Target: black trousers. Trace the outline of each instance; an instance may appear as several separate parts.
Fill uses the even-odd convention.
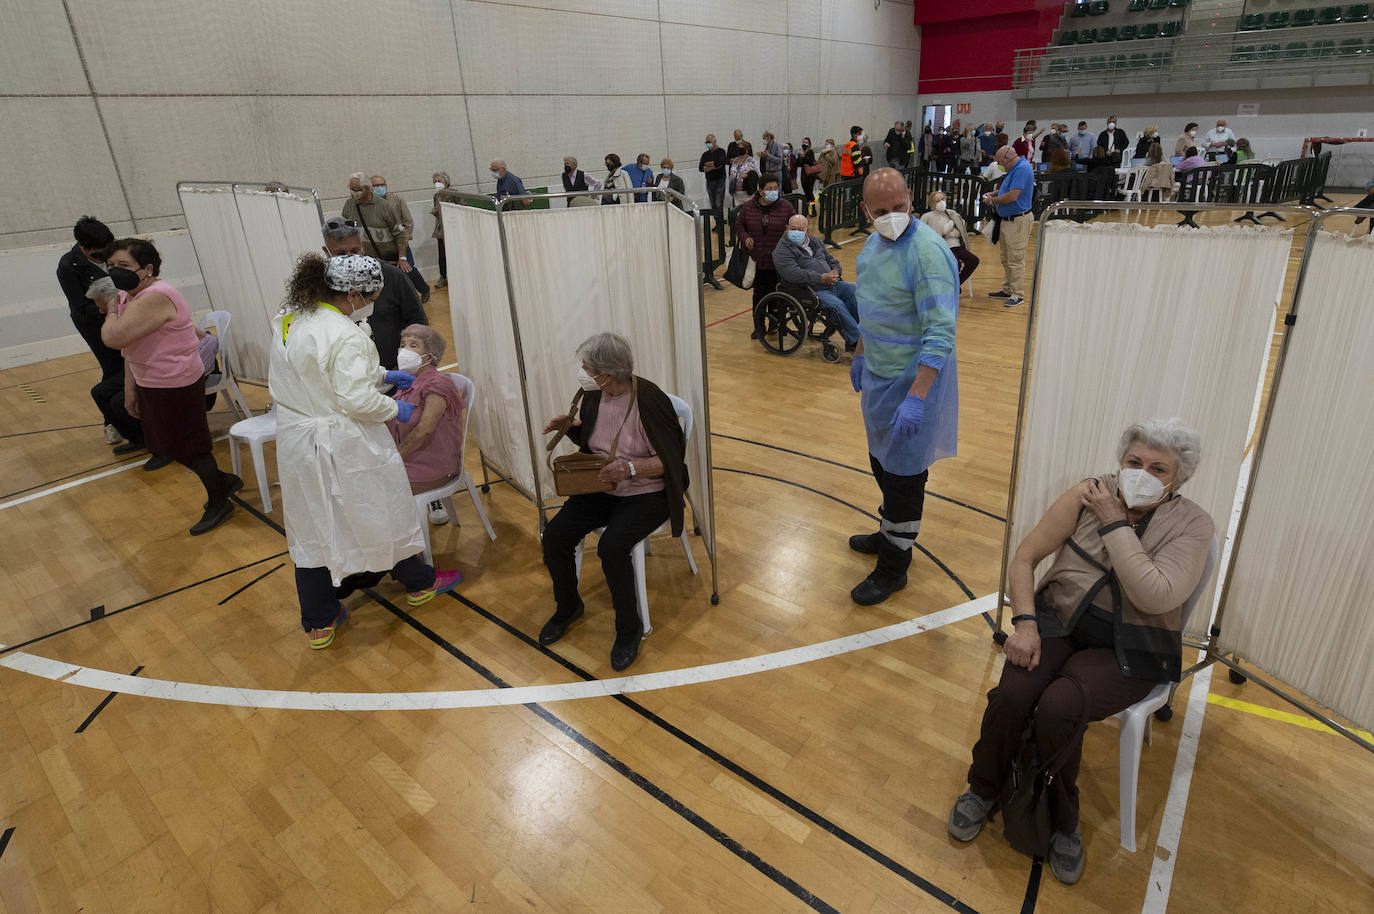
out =
[[[305,631],[330,625],[339,614],[341,594],[346,595],[357,589],[376,586],[388,572],[368,572],[350,575],[345,578],[341,587],[336,590],[328,567],[298,568],[294,572],[301,612],[301,624]],[[410,592],[422,591],[432,586],[436,577],[434,568],[424,562],[422,553],[402,560],[393,567],[389,573]]]
[[[121,352],[106,345],[103,341],[100,332],[105,319],[92,308],[90,313],[74,311],[70,312],[71,319],[75,328],[99,363],[102,379],[90,389],[90,396],[104,418],[105,424],[115,424],[110,413],[111,398],[116,391],[120,394],[120,410],[122,411],[122,401],[125,365]],[[121,429],[121,434],[128,438],[128,434]],[[140,432],[137,440],[142,440]]]
[[[410,271],[405,273],[416,290],[423,297],[429,293],[429,285],[419,271],[415,266],[414,259],[410,246],[407,246],[404,255],[407,262],[412,268]],[[399,267],[399,257],[397,263]]]
[[[724,177],[719,180],[713,181],[708,179],[706,183],[706,187],[710,204],[710,208],[720,214],[723,219],[725,213],[724,204],[726,184]]]
[[[579,594],[575,552],[577,546],[590,532],[603,527],[597,550],[611,596],[617,635],[631,635],[642,631],[630,552],[634,546],[668,519],[667,492],[661,491],[631,496],[616,496],[605,492],[571,496],[547,525],[543,534],[543,558],[551,578],[557,615],[567,617],[576,613],[583,605]]]
[[[446,250],[443,238],[437,238],[438,261],[441,278],[446,280],[447,274],[447,265]]]
[[[928,470],[914,476],[903,476],[888,472],[874,455],[870,454],[870,464],[882,496],[882,502],[879,508],[881,534],[876,574],[886,577],[899,577],[905,573],[911,562],[911,551],[920,529]]]
[[[774,268],[764,268],[756,265],[754,284],[751,288],[752,296],[752,303],[756,308],[762,298],[777,289],[778,275]]]
[[[129,442],[141,445],[143,441],[143,433],[141,421],[128,413],[125,404],[124,376],[122,371],[112,376],[107,376],[91,388],[90,395],[101,413],[105,423],[112,426]]]

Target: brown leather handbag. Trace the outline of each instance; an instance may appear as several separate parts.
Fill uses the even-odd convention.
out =
[[[546,446],[546,464],[553,475],[556,493],[564,497],[581,494],[611,491],[615,487],[599,479],[600,470],[616,459],[616,452],[620,434],[637,400],[637,379],[632,382],[632,393],[625,417],[613,440],[607,457],[581,451],[554,458],[551,453],[565,435],[565,430],[560,430]],[[568,414],[571,421],[584,394],[583,390],[579,388],[572,401]]]

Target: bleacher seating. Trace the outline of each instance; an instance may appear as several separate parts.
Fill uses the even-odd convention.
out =
[[[1138,36],[1138,27],[1134,25],[1127,25],[1119,28],[1117,36],[1117,40],[1122,41],[1126,41],[1135,40]]]
[[[1315,9],[1309,8],[1294,11],[1292,18],[1292,27],[1305,27],[1315,24],[1317,14]]]
[[[1149,9],[1154,10],[1162,10],[1168,8],[1168,0],[1150,0]]]
[[[1161,24],[1159,38],[1170,38],[1178,36],[1182,30],[1181,22],[1176,21],[1170,21]]]
[[[1263,29],[1265,22],[1265,16],[1262,14],[1248,14],[1243,17],[1240,27],[1240,31],[1251,31]]]
[[[1097,41],[1100,43],[1112,42],[1117,40],[1117,28],[1108,26],[1098,30]]]
[[[1342,40],[1338,46],[1338,51],[1341,56],[1354,56],[1364,53],[1365,49],[1365,43],[1363,39],[1356,38]]]
[[[1308,56],[1315,57],[1327,57],[1332,56],[1335,52],[1335,42],[1331,40],[1319,40],[1312,43],[1311,49]]]
[[[1275,29],[1288,27],[1291,21],[1291,13],[1287,11],[1280,11],[1269,14],[1265,24],[1265,29]]]
[[[1317,25],[1329,25],[1336,24],[1342,21],[1341,8],[1338,6],[1324,7],[1318,14],[1317,21]]]
[[[1366,3],[1352,5],[1346,8],[1344,16],[1344,21],[1350,23],[1364,22],[1369,20],[1370,16],[1370,6]]]
[[[1285,59],[1301,59],[1307,56],[1308,50],[1308,42],[1297,41],[1287,43],[1283,55]]]
[[[1090,13],[1089,5],[1084,3],[1075,3],[1070,12],[1070,16],[1073,18],[1082,18],[1088,16]]]
[[[1091,3],[1090,10],[1091,15],[1098,16],[1106,14],[1109,10],[1109,4],[1108,0],[1095,0]]]
[[[1146,10],[1148,4],[1148,0],[1130,0],[1128,8],[1128,12],[1138,12]]]

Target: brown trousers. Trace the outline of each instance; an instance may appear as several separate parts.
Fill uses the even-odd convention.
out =
[[[1076,648],[1073,638],[1042,638],[1040,663],[1033,672],[1007,661],[999,684],[989,692],[979,740],[974,747],[968,777],[970,788],[984,800],[994,800],[1033,713],[1041,759],[1049,758],[1072,737],[1077,745],[1066,751],[1059,773],[1050,785],[1054,830],[1071,834],[1079,825],[1079,795],[1076,782],[1081,760],[1082,735],[1073,735],[1082,714],[1083,693],[1067,678],[1076,678],[1088,694],[1088,719],[1101,720],[1119,712],[1145,697],[1156,683],[1125,677],[1111,648]]]

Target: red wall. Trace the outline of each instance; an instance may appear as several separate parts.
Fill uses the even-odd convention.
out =
[[[947,0],[915,0],[915,21],[922,29],[919,82],[919,93],[1007,90],[1012,87],[1012,64],[1015,49],[1043,46],[1049,42],[1064,10],[1064,0],[962,0],[953,4]]]

